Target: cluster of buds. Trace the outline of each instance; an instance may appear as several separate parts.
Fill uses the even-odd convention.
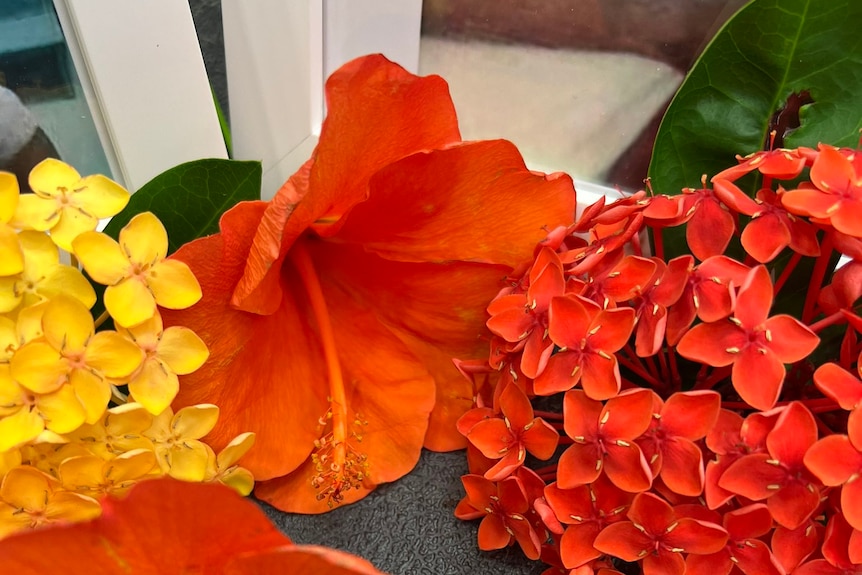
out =
[[[738,158],[739,163],[675,197],[640,192],[606,205],[604,199],[586,208],[574,226],[553,230],[536,250],[534,261],[516,273],[488,308],[492,339],[488,361],[456,363],[475,388],[475,407],[461,418],[458,428],[467,439],[470,474],[462,477],[466,493],[455,514],[463,519],[480,518],[479,547],[490,551],[518,543],[526,556],[550,564],[545,574],[586,575],[638,571],[651,575],[674,575],[722,572],[804,575],[859,572],[862,567],[862,385],[862,311],[862,152],[822,145],[817,149],[776,149]],[[662,233],[683,224],[689,252],[666,258]],[[530,400],[539,397],[562,411],[534,411]],[[759,190],[752,199],[740,187],[742,179],[758,182]],[[550,460],[551,464],[535,468],[535,460]]]
[[[202,297],[199,284],[186,265],[166,258],[168,243],[164,225],[150,212],[137,214],[120,233],[119,242],[96,230],[99,219],[113,216],[126,206],[130,193],[103,175],[81,177],[72,167],[51,158],[34,167],[28,182],[34,193],[21,195],[15,175],[0,171],[0,482],[0,537],[20,530],[57,522],[89,519],[100,514],[100,496],[123,493],[139,480],[166,475],[188,481],[221,481],[248,495],[254,483],[251,474],[236,463],[253,444],[253,433],[238,436],[218,454],[201,440],[217,424],[218,407],[206,404],[186,407],[174,413],[170,406],[179,389],[179,376],[196,371],[209,356],[205,344],[190,330],[180,326],[164,327],[158,308],[180,309],[193,305]],[[98,294],[79,266],[97,283],[104,285],[104,313],[93,317]],[[103,329],[110,319],[115,329]]]

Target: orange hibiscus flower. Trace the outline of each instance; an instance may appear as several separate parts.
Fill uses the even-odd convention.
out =
[[[454,423],[471,405],[473,386],[458,373],[450,358],[478,358],[487,354],[486,307],[510,269],[528,259],[548,229],[573,222],[575,196],[571,179],[562,174],[547,176],[528,171],[515,147],[507,141],[461,142],[448,87],[440,77],[416,77],[378,55],[349,62],[331,76],[326,85],[328,115],[313,156],[278,192],[271,202],[240,203],[222,217],[220,234],[190,242],[174,255],[189,265],[201,283],[203,300],[192,309],[164,314],[166,324],[181,324],[194,330],[210,348],[210,361],[184,380],[175,407],[208,401],[219,405],[223,417],[208,440],[217,448],[241,432],[254,431],[258,439],[245,464],[260,481],[255,495],[286,511],[324,512],[335,503],[359,500],[378,484],[400,478],[414,467],[423,445],[433,450],[452,450],[465,444]]]

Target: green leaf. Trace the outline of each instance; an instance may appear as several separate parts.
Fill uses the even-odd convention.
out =
[[[649,170],[653,187],[657,193],[678,194],[683,187],[698,187],[702,173],[711,175],[734,164],[736,154],[744,155],[763,149],[767,141],[772,116],[782,108],[792,94],[809,93],[813,102],[800,110],[800,127],[786,138],[784,147],[815,146],[820,142],[841,146],[856,146],[862,126],[862,35],[858,32],[862,18],[862,1],[853,0],[754,0],[739,11],[718,33],[696,63],[669,106],[657,135]],[[757,183],[750,180],[746,187],[752,193]]]
[[[179,165],[157,176],[133,194],[126,208],[112,219],[104,232],[117,239],[120,230],[136,214],[147,211],[153,212],[163,223],[169,235],[169,254],[191,240],[218,232],[218,220],[224,212],[240,201],[260,199],[262,170],[260,162],[205,159]]]

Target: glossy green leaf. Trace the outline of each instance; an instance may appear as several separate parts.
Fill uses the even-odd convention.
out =
[[[649,172],[656,193],[676,194],[684,187],[698,187],[702,173],[711,175],[735,163],[735,154],[745,155],[765,148],[773,114],[782,109],[790,96],[807,91],[814,102],[800,110],[800,126],[787,137],[783,147],[814,146],[821,142],[842,146],[856,146],[862,126],[862,35],[858,32],[862,17],[862,2],[854,0],[754,0],[743,8],[720,30],[692,69],[667,110],[656,139]],[[747,186],[751,193],[756,184],[752,179]]]
[[[260,162],[205,159],[179,165],[157,176],[133,194],[126,208],[112,219],[104,231],[116,239],[120,230],[135,214],[151,210],[163,223],[169,236],[169,252],[194,239],[218,232],[218,222],[223,213],[240,201],[260,199],[262,170]]]

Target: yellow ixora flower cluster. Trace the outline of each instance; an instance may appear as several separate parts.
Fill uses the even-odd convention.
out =
[[[139,480],[165,475],[188,481],[221,481],[247,496],[253,486],[253,475],[236,464],[255,441],[252,433],[239,435],[217,455],[202,439],[217,423],[218,407],[208,404],[185,407],[174,413],[170,406],[179,389],[179,377],[197,370],[208,358],[208,348],[193,331],[181,326],[164,327],[157,308],[182,309],[195,304],[201,297],[200,285],[185,263],[167,259],[168,240],[164,226],[152,212],[138,214],[120,231],[119,242],[95,230],[99,219],[113,216],[126,206],[130,193],[104,176],[81,177],[71,166],[50,158],[33,168],[28,181],[34,193],[21,195],[15,175],[0,171],[0,536],[57,521],[85,520],[100,514],[99,496],[122,493]],[[76,265],[62,263],[60,250],[68,251],[94,281],[107,286],[104,293],[105,315],[94,320],[91,310],[97,301],[96,291]],[[116,330],[98,329],[110,314]]]

